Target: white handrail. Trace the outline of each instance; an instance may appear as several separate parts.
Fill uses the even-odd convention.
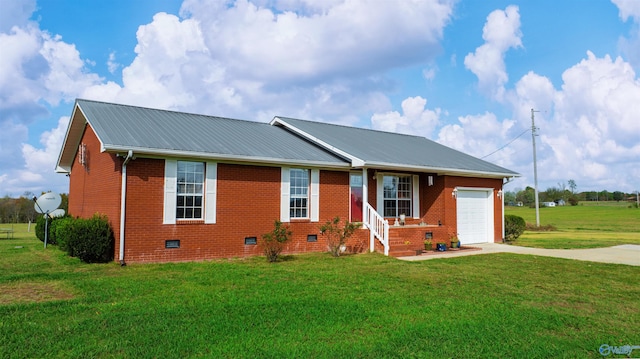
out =
[[[389,252],[389,225],[388,221],[378,214],[374,208],[369,204],[365,202],[365,209],[366,215],[364,221],[365,226],[370,230],[370,251],[374,251],[374,242],[375,238],[379,239],[384,248],[384,255],[388,256]]]

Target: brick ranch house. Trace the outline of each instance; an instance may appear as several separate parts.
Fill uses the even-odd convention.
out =
[[[410,254],[423,247],[425,238],[430,237],[436,242],[449,242],[450,237],[457,234],[463,245],[501,241],[503,237],[503,214],[502,185],[519,174],[420,137],[281,117],[275,117],[269,124],[77,99],[57,163],[57,171],[69,175],[69,214],[78,217],[89,217],[99,212],[108,216],[115,233],[114,258],[121,262],[165,262],[253,256],[262,254],[259,244],[262,235],[272,230],[275,219],[287,223],[294,234],[285,253],[326,251],[326,243],[319,231],[320,226],[335,216],[364,224],[348,242],[348,249],[354,251],[370,250],[398,256]],[[395,225],[404,216],[405,225]]]

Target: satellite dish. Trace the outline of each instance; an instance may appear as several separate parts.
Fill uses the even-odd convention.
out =
[[[63,209],[56,209],[49,213],[50,218],[51,217],[63,217],[65,214],[65,210]]]
[[[61,202],[61,197],[56,193],[52,192],[48,192],[39,197],[36,201],[34,207],[37,213],[50,213],[55,210],[60,206]]]

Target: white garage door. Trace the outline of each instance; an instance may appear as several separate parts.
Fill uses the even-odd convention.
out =
[[[469,244],[493,242],[494,231],[493,224],[493,211],[492,190],[482,189],[458,189],[457,194],[457,224],[458,234],[461,244]]]

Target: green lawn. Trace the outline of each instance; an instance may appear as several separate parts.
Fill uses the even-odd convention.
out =
[[[526,231],[514,244],[518,245],[545,248],[585,248],[606,247],[623,244],[640,244],[640,208],[629,208],[629,204],[624,202],[582,202],[577,206],[567,206],[548,208],[539,208],[541,226],[552,225],[556,227],[558,231],[546,232]],[[527,223],[536,224],[536,218],[535,209],[523,207],[505,207],[505,214],[513,214],[524,218]]]
[[[26,231],[18,233],[16,240],[0,240],[0,358],[111,358],[180,358],[184,357],[273,358],[410,358],[599,358],[598,349],[601,345],[640,345],[639,267],[506,254],[483,255],[416,262],[405,262],[375,254],[368,254],[335,258],[325,253],[285,257],[284,261],[269,265],[264,258],[188,263],[119,266],[115,264],[85,264],[66,256],[53,245],[46,249]]]

